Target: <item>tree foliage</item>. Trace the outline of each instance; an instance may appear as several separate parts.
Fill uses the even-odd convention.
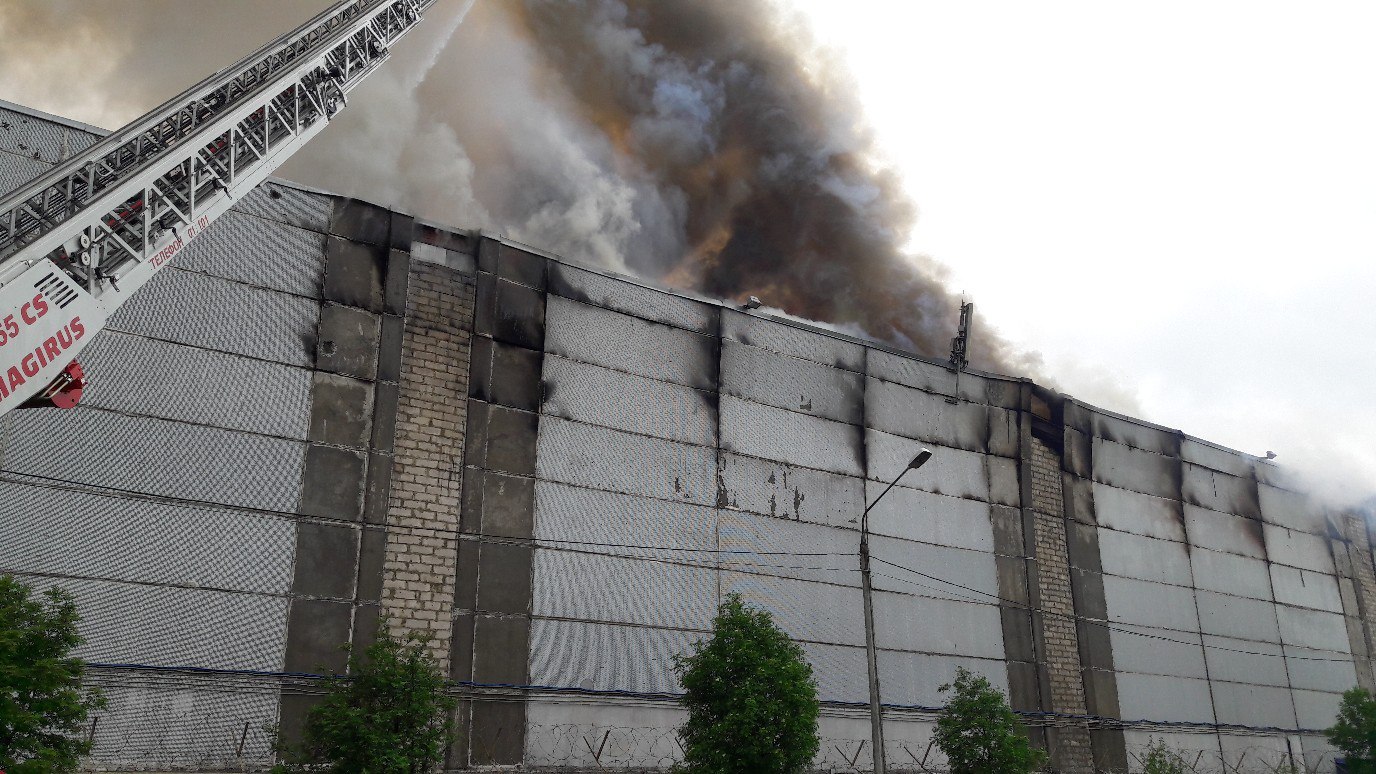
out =
[[[0,576],[0,770],[15,774],[73,771],[91,744],[83,734],[90,712],[105,705],[98,691],[82,689],[84,662],[69,653],[84,641],[76,630],[79,618],[73,598],[65,591],[54,587],[39,595],[10,575]]]
[[[1352,774],[1376,774],[1376,699],[1369,691],[1355,686],[1343,694],[1335,724],[1326,731],[1327,738],[1334,746],[1343,751],[1348,770]]]
[[[427,774],[440,764],[453,737],[453,712],[457,702],[445,693],[446,681],[423,638],[412,636],[403,641],[392,637],[382,625],[374,642],[363,653],[349,652],[349,675],[331,678],[325,682],[326,697],[308,713],[299,743],[278,743],[279,753],[283,761],[274,772],[326,771],[338,774]]]
[[[686,768],[695,774],[790,774],[807,770],[818,750],[817,723],[819,707],[813,673],[800,647],[773,623],[769,613],[747,607],[739,596],[732,594],[720,604],[710,639],[696,643],[692,654],[676,656],[675,667],[685,691],[682,701],[689,717],[680,730]]]
[[[939,687],[940,692],[951,692],[950,700],[940,713],[935,734],[936,744],[948,758],[952,774],[1027,774],[1038,770],[1045,763],[1045,753],[1033,747],[1027,737],[1020,732],[1020,724],[1001,693],[984,677],[958,667],[955,682]]]

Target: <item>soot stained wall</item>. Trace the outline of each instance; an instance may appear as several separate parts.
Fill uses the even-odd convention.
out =
[[[282,672],[340,668],[342,642],[367,643],[386,604],[395,625],[429,631],[463,701],[449,766],[662,767],[675,760],[673,703],[644,696],[678,691],[671,660],[707,632],[717,602],[731,591],[772,612],[812,660],[825,707],[818,767],[866,768],[869,754],[855,518],[925,445],[936,453],[922,470],[907,474],[875,509],[876,617],[890,760],[942,765],[929,745],[937,688],[963,666],[986,675],[1021,711],[1100,715],[1094,728],[1029,729],[1066,771],[1126,769],[1162,721],[1204,724],[1165,739],[1216,764],[1255,769],[1290,759],[1331,771],[1332,752],[1319,736],[1345,687],[1370,686],[1376,579],[1366,522],[1316,506],[1273,465],[1170,430],[1104,412],[1013,378],[951,372],[939,363],[539,256],[514,245],[417,223],[384,209],[270,182],[226,215],[115,317],[84,357],[94,383],[79,410],[16,413],[4,419],[0,570],[73,589],[83,611],[91,661]],[[280,720],[290,734],[313,699],[278,680],[168,683],[97,669],[113,700],[98,725],[96,763],[118,766],[129,749],[164,767],[253,764],[268,755],[262,724]],[[22,131],[0,136],[0,173],[18,179],[54,162],[43,153],[95,137],[0,105]]]

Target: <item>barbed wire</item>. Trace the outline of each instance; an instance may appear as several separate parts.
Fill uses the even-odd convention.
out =
[[[237,670],[197,670],[131,665],[89,665],[87,684],[106,690],[111,704],[94,716],[86,733],[95,746],[86,771],[163,771],[234,772],[264,771],[272,765],[272,728],[278,721],[279,698],[285,693],[319,694],[323,676],[295,673],[268,673]],[[1024,712],[1021,720],[1030,728],[1103,728],[1134,732],[1131,738],[1168,733],[1180,747],[1172,749],[1186,774],[1309,774],[1332,769],[1333,753],[1315,751],[1291,758],[1286,740],[1295,734],[1294,729],[1229,729],[1218,725],[1193,727],[1088,716]],[[524,768],[562,773],[611,769],[625,772],[666,770],[682,761],[683,748],[676,728],[663,726],[628,726],[587,723],[531,723],[524,726]],[[895,708],[901,716],[890,718],[897,735],[885,744],[892,771],[919,774],[949,774],[943,754],[931,741],[929,724],[936,720],[938,708]],[[834,774],[869,771],[872,766],[869,738],[822,737],[813,769]],[[458,697],[519,701],[535,698],[540,688],[453,683],[449,690]],[[1149,746],[1141,743],[1128,747],[1128,769],[1099,769],[1096,774],[1120,774],[1141,769]],[[616,707],[610,696],[594,691],[577,691],[588,696],[559,695],[558,700]],[[673,695],[639,696],[671,708],[677,704]],[[833,712],[858,709],[827,701]],[[901,738],[904,733],[915,733],[918,739]],[[1220,750],[1219,737],[1231,741]],[[473,739],[477,751],[483,740]]]

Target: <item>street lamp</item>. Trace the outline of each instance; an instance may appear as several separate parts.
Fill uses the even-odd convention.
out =
[[[886,774],[880,695],[873,615],[869,544],[868,513],[898,482],[906,471],[919,468],[931,458],[932,452],[924,447],[872,503],[867,505],[861,517],[861,534],[860,551],[866,642],[874,769],[875,774]]]

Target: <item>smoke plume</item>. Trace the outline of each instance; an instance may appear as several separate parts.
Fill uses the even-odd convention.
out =
[[[394,206],[443,223],[498,232],[565,256],[735,300],[753,295],[794,315],[830,323],[933,356],[947,353],[958,303],[944,287],[939,265],[904,251],[916,214],[894,174],[882,168],[852,88],[797,22],[768,0],[580,0],[528,0],[518,3],[441,0],[388,66],[363,85],[333,126],[280,170],[283,177]],[[0,30],[10,42],[0,60],[11,81],[4,96],[93,123],[116,127],[308,17],[326,3],[145,1],[134,14],[110,6],[62,1],[9,3],[0,12]],[[1026,367],[982,324],[971,357],[978,368],[1019,372]]]

